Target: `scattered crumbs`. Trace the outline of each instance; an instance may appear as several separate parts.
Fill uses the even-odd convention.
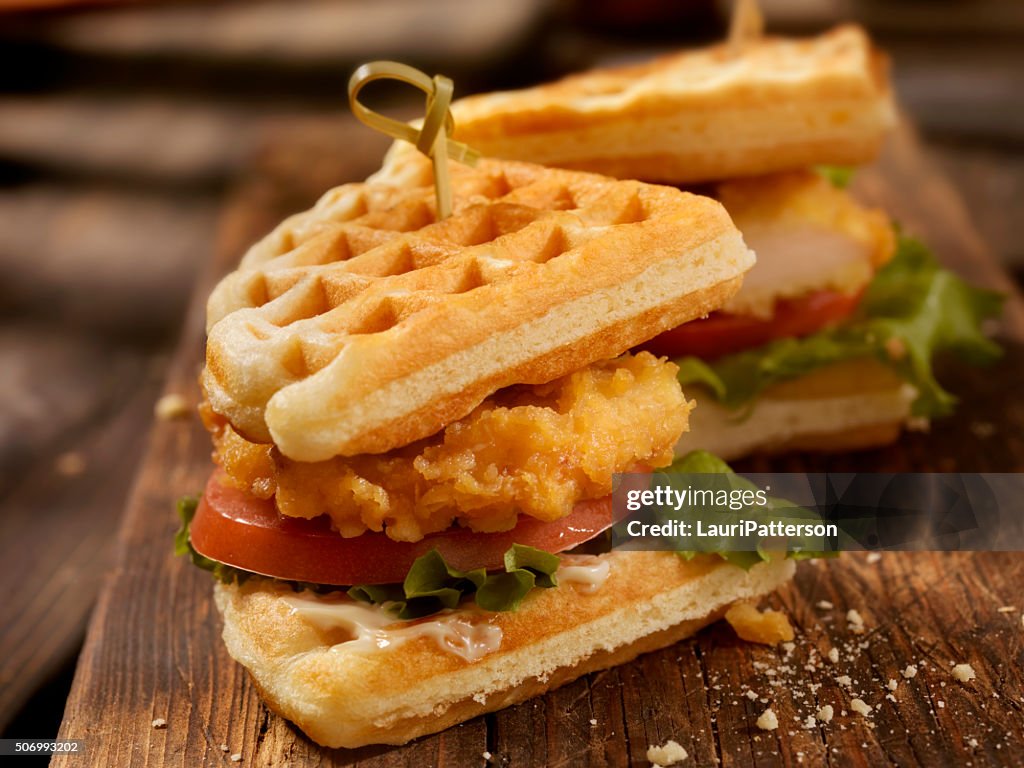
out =
[[[826,704],[819,708],[815,716],[818,721],[825,723],[830,723],[834,715],[834,709],[832,705]]]
[[[242,757],[241,753],[235,753],[230,756],[231,763],[232,762],[241,762],[242,758]]]
[[[776,715],[773,710],[769,707],[758,718],[756,722],[757,727],[762,730],[771,731],[778,729],[778,720]]]
[[[898,682],[896,679],[890,678],[887,683],[887,686],[890,691],[896,691],[898,687]]]
[[[78,452],[73,451],[60,454],[56,459],[55,464],[55,469],[58,474],[67,477],[73,477],[81,475],[86,470],[86,461],[83,455]]]
[[[822,610],[831,610],[835,607],[830,601],[825,600],[821,600],[817,603],[817,607]]]
[[[795,643],[791,642],[792,641],[787,641],[782,644],[784,651],[788,654],[794,653],[795,648]]]
[[[229,752],[229,748],[226,743],[222,743],[220,746],[221,751],[225,753]]]
[[[811,730],[815,728],[817,723],[815,715],[808,715],[804,721],[804,728],[807,730]]]
[[[164,729],[167,727],[167,723],[166,719],[162,718],[157,718],[152,721],[152,727],[155,729]]]
[[[677,742],[673,740],[669,740],[664,745],[658,746],[649,746],[646,754],[647,760],[651,763],[656,765],[667,766],[673,765],[686,759],[687,753],[685,749]]]
[[[969,426],[970,430],[977,438],[982,439],[988,438],[994,435],[996,430],[995,426],[993,423],[986,421],[972,421]]]
[[[182,418],[188,415],[191,410],[187,401],[182,395],[175,393],[170,393],[161,397],[156,403],[154,407],[154,413],[157,419],[161,421],[169,421]]]
[[[850,703],[851,709],[861,715],[866,717],[870,714],[873,708],[861,699],[859,698],[855,698]]]
[[[877,564],[882,558],[881,554],[876,552],[872,552],[867,555],[866,560],[867,564]]]
[[[483,751],[485,752],[482,752],[481,756],[486,762],[490,762],[492,758],[492,754],[488,751]]]
[[[942,700],[938,700],[936,703],[939,708],[945,708],[945,702]]]
[[[591,726],[597,726],[598,722],[598,720],[593,718],[589,720]]]
[[[885,698],[895,704],[897,701],[896,697],[891,693],[887,693],[889,694],[886,694]]]
[[[851,609],[847,612],[846,617],[850,631],[856,634],[862,634],[865,630],[864,621],[860,613],[855,609]]]
[[[756,693],[753,689],[748,689],[745,695],[748,699],[752,701],[756,700],[758,697]]]
[[[979,744],[979,743],[976,738],[971,737],[968,741],[968,745],[972,748],[977,748]]]
[[[907,679],[911,679],[915,677],[918,671],[917,666],[913,665],[908,665],[902,672],[903,677]]]
[[[828,653],[828,658],[831,663],[836,664],[839,662],[839,652],[837,648],[832,648]]]
[[[847,688],[852,688],[852,681],[849,675],[841,675],[836,677],[836,681],[843,686]]]
[[[972,666],[967,663],[962,663],[954,666],[952,670],[952,674],[955,679],[963,683],[965,683],[976,678],[976,674]]]
[[[1009,613],[1016,612],[1017,608],[1014,606],[1002,606],[997,609],[999,613]]]
[[[740,638],[747,641],[768,645],[775,645],[781,642],[788,642],[794,640],[794,632],[785,613],[769,609],[761,612],[751,603],[736,603],[726,612],[725,618]]]

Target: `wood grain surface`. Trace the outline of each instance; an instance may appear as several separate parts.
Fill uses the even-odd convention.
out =
[[[496,766],[644,765],[647,746],[676,739],[696,765],[1024,765],[1024,556],[1018,553],[980,554],[888,553],[877,560],[858,555],[801,565],[794,583],[769,601],[786,609],[799,633],[792,651],[746,644],[720,624],[684,643],[584,679],[542,697],[400,747],[323,751],[262,705],[244,671],[223,650],[209,576],[171,555],[175,498],[200,489],[210,468],[209,440],[196,419],[155,425],[116,545],[116,566],[106,581],[91,622],[59,737],[86,740],[85,755],[53,759],[55,766],[342,765],[368,766],[485,765],[485,751]],[[944,380],[964,399],[956,416],[883,450],[833,457],[794,456],[746,461],[744,469],[785,471],[857,470],[1024,471],[1024,305],[978,239],[955,192],[932,168],[909,129],[895,135],[878,167],[862,172],[856,189],[862,197],[885,205],[906,227],[933,245],[943,260],[974,280],[1011,293],[1001,333],[1008,354],[997,366],[978,373],[950,363]],[[203,304],[209,288],[251,242],[288,213],[309,204],[329,184],[362,177],[380,156],[379,141],[354,127],[330,137],[284,134],[273,143],[225,209],[217,251],[195,293],[167,389],[194,400],[202,349]],[[971,662],[979,677],[966,685],[951,678],[951,663]],[[779,717],[780,729],[765,733],[753,724],[769,704]],[[835,707],[831,724],[803,726],[823,703]],[[845,618],[849,609],[860,611],[867,631],[855,633]],[[874,707],[867,718],[850,709],[854,696]],[[902,675],[909,664],[919,669],[911,680]],[[832,648],[840,651],[837,664],[826,660]]]

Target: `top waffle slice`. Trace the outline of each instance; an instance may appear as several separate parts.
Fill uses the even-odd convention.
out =
[[[855,26],[845,26],[811,39],[765,38],[733,51],[727,44],[673,54],[636,65],[595,70],[524,90],[476,95],[452,103],[457,138],[489,156],[602,173],[616,177],[678,184],[729,179],[822,164],[851,165],[869,161],[876,155],[886,130],[895,122],[884,57],[873,49],[866,34]]]
[[[722,206],[712,200],[673,189],[511,162],[482,161],[476,169],[453,166],[454,214],[436,222],[429,162],[415,154],[360,184],[345,185],[328,193],[311,211],[290,218],[248,252],[239,269],[219,284],[209,301],[207,359],[202,382],[211,406],[251,441],[274,442],[285,456],[300,461],[387,451],[430,435],[468,413],[494,391],[516,383],[541,384],[595,361],[615,356],[666,329],[710,312],[731,297],[754,260]]]

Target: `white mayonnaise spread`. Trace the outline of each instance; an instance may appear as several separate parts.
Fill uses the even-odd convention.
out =
[[[575,589],[585,594],[595,593],[606,581],[610,572],[610,565],[609,558],[592,555],[562,555],[561,564],[556,574],[559,584],[573,584]]]
[[[445,611],[432,617],[410,621],[397,620],[381,607],[368,605],[346,598],[336,598],[303,593],[283,598],[294,613],[322,630],[341,629],[351,634],[351,639],[341,644],[347,650],[363,650],[393,648],[408,640],[418,637],[430,637],[442,650],[456,655],[469,662],[476,661],[500,648],[502,637],[501,628],[486,621],[469,621],[470,611]]]

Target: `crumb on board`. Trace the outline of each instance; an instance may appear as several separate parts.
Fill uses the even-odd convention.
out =
[[[669,740],[665,744],[658,746],[649,746],[646,755],[648,761],[654,765],[669,766],[679,763],[686,759],[688,754],[686,750],[677,742],[673,740]]]
[[[226,743],[222,743],[220,746],[221,751],[225,753],[229,752],[229,748]]]
[[[872,711],[873,707],[865,702],[860,698],[854,698],[850,704],[851,709],[861,715],[867,717]]]
[[[738,603],[730,608],[725,614],[725,618],[740,638],[746,641],[768,645],[775,645],[781,642],[788,642],[794,640],[794,633],[787,616],[781,612],[768,609],[760,613],[752,603]]]
[[[908,665],[902,672],[903,677],[907,679],[912,679],[917,675],[918,669],[916,665]]]
[[[591,718],[589,722],[591,726],[597,726],[598,722],[598,720],[594,718]]]
[[[867,564],[876,564],[881,561],[882,557],[880,553],[876,552],[872,552],[867,555],[866,560]]]
[[[865,630],[864,620],[860,613],[855,609],[850,609],[847,613],[846,617],[850,631],[856,634],[862,634]]]
[[[822,599],[816,604],[819,609],[824,610],[831,610],[835,607],[832,602]]]
[[[161,421],[169,421],[182,418],[188,415],[192,411],[187,401],[181,394],[173,393],[168,393],[161,397],[156,403],[154,407],[154,413],[157,419]]]
[[[74,451],[71,451],[60,454],[55,461],[55,469],[57,473],[65,477],[75,477],[80,475],[86,470],[86,461],[84,457],[81,453]]]
[[[489,751],[484,751],[481,755],[482,759],[487,762],[490,762],[493,756]]]
[[[960,682],[965,683],[976,678],[976,674],[975,671],[971,665],[967,663],[961,663],[955,665],[952,670],[953,677]]]
[[[839,652],[837,648],[832,648],[828,653],[828,658],[831,663],[836,664],[839,662]]]
[[[167,727],[167,720],[163,718],[157,718],[152,721],[152,727],[155,729],[163,729]]]
[[[759,716],[756,722],[757,727],[762,730],[771,731],[776,730],[779,725],[777,717],[773,710],[769,707]]]
[[[996,610],[1000,613],[1012,613],[1017,611],[1016,606],[1003,605],[1005,606],[1001,606]]]
[[[834,715],[834,708],[830,704],[826,704],[819,708],[815,716],[818,721],[824,723],[830,723]]]
[[[896,691],[898,687],[898,682],[895,678],[890,678],[887,683],[887,686],[890,691]]]
[[[235,753],[231,755],[229,759],[233,762],[241,762],[242,758],[242,757],[241,753]]]

